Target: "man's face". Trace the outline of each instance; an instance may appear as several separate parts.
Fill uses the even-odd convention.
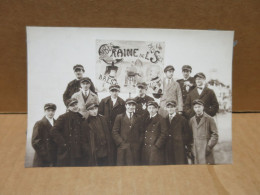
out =
[[[71,111],[74,112],[78,112],[79,110],[78,103],[76,102],[72,104],[67,108]]]
[[[91,85],[89,82],[82,82],[81,84],[81,88],[85,91],[89,90],[89,89]]]
[[[182,72],[183,76],[185,79],[189,78],[191,72],[188,70],[183,70]]]
[[[152,105],[149,105],[147,108],[148,111],[151,116],[155,115],[158,111],[158,108]]]
[[[92,116],[97,116],[98,112],[98,108],[96,105],[95,107],[89,110],[87,111],[89,111],[89,115]]]
[[[46,109],[45,112],[46,117],[47,117],[51,119],[53,118],[55,114],[55,110],[51,109]]]
[[[113,98],[117,98],[119,93],[119,91],[115,89],[111,90],[110,91],[111,97]]]
[[[203,114],[204,106],[202,105],[196,104],[193,106],[194,112],[195,110],[196,115],[200,115]]]
[[[136,105],[133,103],[130,103],[126,104],[126,111],[129,113],[133,113],[135,111]]]
[[[205,79],[198,77],[196,77],[196,78],[195,82],[196,80],[196,85],[199,86],[203,86],[204,85]]]
[[[146,94],[146,89],[142,87],[138,87],[138,92],[139,96],[142,96]]]
[[[109,76],[110,75],[112,77],[116,77],[116,75],[117,71],[115,70],[110,70]]]
[[[76,69],[75,69],[74,73],[77,78],[79,79],[83,77],[83,75],[84,71],[82,69],[78,68]]]
[[[172,114],[176,113],[176,107],[175,107],[172,105],[168,105],[166,108],[166,109],[168,113],[168,114]]]
[[[167,78],[170,79],[173,77],[174,71],[172,70],[167,70],[169,71],[165,71],[167,72],[165,73]]]

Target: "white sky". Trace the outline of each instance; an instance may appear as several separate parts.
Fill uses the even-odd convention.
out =
[[[203,72],[207,75],[207,80],[211,78],[219,80],[225,84],[231,86],[232,78],[232,63],[233,41],[234,31],[192,30],[155,29],[105,28],[79,28],[57,27],[27,27],[28,77],[28,127],[27,136],[28,140],[27,149],[31,149],[30,140],[33,126],[37,120],[39,120],[44,116],[43,108],[44,104],[50,102],[56,104],[58,108],[56,112],[55,118],[64,113],[66,108],[63,103],[62,96],[68,83],[75,78],[72,68],[75,64],[83,64],[86,70],[85,75],[91,78],[95,82],[95,65],[97,57],[96,54],[96,39],[111,40],[148,41],[165,42],[165,48],[164,65],[172,64],[175,68],[175,78],[181,78],[181,67],[185,64],[191,65],[193,69],[192,75],[198,72]],[[107,94],[104,94],[99,97],[101,98]]]

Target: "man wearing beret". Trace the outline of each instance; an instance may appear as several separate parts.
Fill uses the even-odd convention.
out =
[[[57,146],[57,166],[83,166],[83,159],[82,140],[81,125],[84,119],[82,115],[79,113],[78,100],[74,98],[66,100],[66,104],[68,111],[64,114],[60,115],[51,130],[51,135],[53,139]]]
[[[84,77],[80,79],[80,87],[81,87],[80,91],[79,91],[72,95],[72,98],[74,98],[78,100],[78,106],[80,110],[79,112],[83,115],[83,117],[87,119],[89,114],[89,113],[86,109],[86,104],[90,102],[94,102],[98,104],[99,102],[98,96],[92,91],[91,90],[90,88],[92,84],[91,79],[87,77]]]
[[[195,80],[194,78],[190,76],[192,69],[193,68],[189,65],[184,65],[182,68],[183,79],[180,79],[176,81],[180,84],[180,85],[182,93],[183,104],[184,104],[188,93],[196,87]]]
[[[163,116],[164,117],[166,117],[168,113],[167,112],[165,109],[166,101],[171,100],[175,100],[177,104],[177,112],[181,114],[183,110],[183,103],[182,94],[180,86],[178,82],[174,81],[173,76],[175,68],[171,65],[169,65],[165,67],[164,72],[166,76],[163,81],[163,94],[160,100],[160,105],[159,114]]]
[[[189,127],[188,122],[183,116],[179,115],[176,111],[176,105],[177,107],[176,101],[172,100],[173,101],[167,101],[166,104],[166,109],[168,113],[168,114],[165,120],[169,131],[168,138],[166,143],[165,152],[166,163],[167,165],[178,164],[187,164],[188,162],[187,156],[187,152],[190,151],[190,148],[192,140],[192,133]]]
[[[140,151],[141,147],[143,129],[142,118],[138,117],[135,113],[136,103],[134,99],[130,98],[129,97],[126,101],[126,112],[122,114],[117,115],[113,128],[112,135],[117,147],[117,165],[140,165],[141,161],[140,162],[141,155]]]
[[[56,160],[56,145],[51,138],[50,132],[52,127],[55,123],[55,121],[54,117],[56,109],[56,105],[52,103],[46,103],[44,107],[45,116],[34,125],[32,137],[32,145],[35,150],[35,153],[33,162],[33,166],[36,167],[42,167],[55,166]]]
[[[135,113],[140,116],[146,118],[147,118],[149,114],[147,110],[147,103],[150,101],[154,101],[154,99],[146,94],[147,90],[147,85],[144,81],[143,83],[137,83],[138,95],[135,99],[136,103],[137,103]]]
[[[114,85],[110,85],[109,90],[110,94],[111,95],[107,97],[103,99],[102,99],[99,105],[98,113],[104,116],[106,119],[108,123],[108,127],[111,133],[112,133],[112,129],[115,121],[116,116],[125,112],[126,108],[125,107],[125,102],[120,96],[119,98],[120,86],[116,84]],[[114,152],[116,154],[116,146],[117,145],[113,144]],[[116,162],[116,156],[115,154],[114,157],[114,165]]]
[[[168,137],[168,132],[166,123],[164,118],[160,115],[158,113],[159,106],[158,103],[154,101],[149,101],[147,107],[148,105],[148,110],[149,114],[148,118],[144,121],[144,141],[142,152],[142,164],[145,165],[161,165],[165,164],[165,144]]]
[[[217,144],[218,140],[218,130],[214,119],[210,116],[204,112],[204,103],[201,99],[197,99],[193,101],[193,108],[195,112],[195,116],[194,116],[190,119],[189,124],[193,132],[193,144],[192,149],[195,160],[194,163],[197,164],[214,164],[214,156],[212,151],[213,147]]]
[[[92,166],[109,166],[113,165],[113,160],[114,156],[112,146],[112,142],[113,142],[111,134],[108,128],[108,125],[106,120],[102,115],[98,114],[98,104],[94,102],[89,102],[91,103],[86,104],[86,109],[87,109],[89,113],[89,117],[82,123],[82,134],[83,140],[82,142],[83,146],[84,156],[86,156],[87,164],[85,165]]]
[[[216,97],[215,92],[211,89],[209,89],[206,85],[206,78],[205,74],[200,72],[201,73],[197,73],[194,77],[197,85],[187,96],[184,107],[185,116],[188,118],[190,118],[195,115],[195,113],[192,107],[192,102],[197,99],[201,99],[204,103],[204,111],[209,115],[213,117],[214,116],[215,116],[219,109],[219,104]]]
[[[65,105],[66,105],[66,101],[71,98],[73,94],[79,91],[80,91],[80,81],[83,77],[84,71],[85,73],[84,67],[80,64],[76,64],[73,68],[74,73],[76,77],[77,78],[73,80],[68,84],[66,89],[63,95],[63,100]],[[94,85],[92,81],[90,79],[91,84],[90,89],[92,92],[96,93]]]

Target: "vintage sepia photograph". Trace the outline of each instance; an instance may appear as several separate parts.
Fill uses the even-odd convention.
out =
[[[218,30],[190,30],[166,29],[120,28],[31,27],[26,27],[27,37],[28,110],[25,167],[80,167],[103,166],[132,166],[165,165],[232,164],[232,63],[234,31]]]

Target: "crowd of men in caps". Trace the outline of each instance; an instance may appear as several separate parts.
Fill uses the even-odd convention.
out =
[[[52,103],[48,103],[44,105],[45,116],[34,125],[32,139],[32,145],[35,151],[33,166],[38,167],[61,166],[92,166],[157,165],[194,164],[214,164],[214,156],[212,150],[218,141],[218,130],[214,118],[219,109],[219,105],[214,91],[207,87],[205,74],[200,72],[191,77],[192,67],[188,65],[182,66],[183,79],[174,81],[173,76],[175,68],[170,65],[164,68],[165,77],[163,81],[163,93],[159,104],[151,97],[146,94],[147,87],[147,83],[137,83],[138,96],[134,98],[129,98],[124,101],[120,96],[120,85],[111,85],[109,88],[110,95],[100,101],[97,94],[93,83],[91,79],[83,76],[85,71],[82,65],[77,64],[73,68],[76,77],[77,78],[69,83],[63,95],[63,99],[68,111],[61,115],[55,121],[54,117],[56,109],[56,105]]]

